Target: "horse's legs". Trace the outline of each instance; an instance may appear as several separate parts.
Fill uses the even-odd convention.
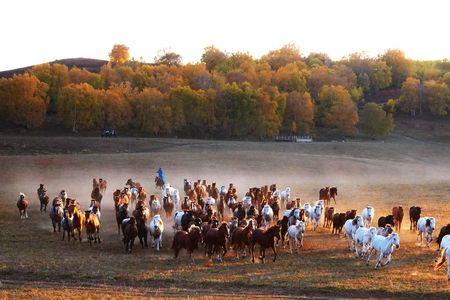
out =
[[[271,247],[274,254],[273,262],[275,262],[277,257],[277,253],[274,245],[271,246]]]
[[[252,261],[254,264],[254,247],[255,245],[252,241],[251,246],[251,250],[250,248],[251,251]]]
[[[380,266],[382,258],[383,258],[383,254],[381,250],[380,253],[378,257],[377,262],[375,266],[375,270],[376,269]]]
[[[63,230],[62,239],[63,242],[65,238],[65,230]],[[69,238],[70,240],[70,236],[69,234]]]
[[[293,244],[292,239],[289,235],[289,241],[290,253],[293,254]]]

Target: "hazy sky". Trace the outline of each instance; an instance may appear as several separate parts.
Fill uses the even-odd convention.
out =
[[[0,71],[64,58],[85,57],[106,59],[114,43],[123,43],[130,47],[131,57],[152,61],[159,49],[168,48],[182,55],[184,62],[198,61],[205,46],[212,45],[227,51],[247,51],[257,57],[269,51],[288,43],[295,43],[304,55],[310,52],[326,52],[335,60],[355,51],[365,51],[370,55],[376,55],[390,48],[401,48],[409,58],[422,59],[433,59],[450,58],[449,18],[450,2],[435,0],[418,1],[386,0],[368,1],[360,0],[262,1],[208,0],[123,1],[75,0],[1,0],[0,5],[0,36],[1,40]]]

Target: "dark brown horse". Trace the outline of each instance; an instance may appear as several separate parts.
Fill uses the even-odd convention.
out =
[[[202,239],[200,229],[198,226],[191,226],[188,232],[184,231],[177,231],[174,236],[172,246],[173,251],[174,249],[174,258],[177,259],[180,249],[186,249],[190,260],[193,264],[194,261],[192,257],[193,251],[198,248],[198,244]]]
[[[118,229],[118,233],[120,236],[120,232],[122,221],[128,218],[128,205],[129,204],[125,203],[124,204],[117,206],[116,213],[116,218]]]
[[[49,202],[49,197],[47,191],[42,183],[40,186],[37,190],[38,197],[40,202],[40,212],[46,212],[46,209]]]
[[[163,189],[164,185],[164,182],[160,177],[156,176],[154,180],[155,184],[155,188],[159,189]]]
[[[52,205],[52,209],[50,213],[50,219],[51,219],[54,230],[55,233],[56,231],[56,225],[58,225],[58,232],[62,231],[61,230],[61,223],[63,216],[63,204],[60,198],[58,197],[56,197],[53,201]]]
[[[123,236],[123,241],[125,248],[125,252],[127,253],[131,253],[134,245],[135,238],[137,237],[138,233],[138,228],[136,222],[136,220],[133,216],[129,218],[128,222],[126,222],[122,223],[122,230],[124,237]]]
[[[248,248],[250,253],[251,242],[253,231],[256,227],[255,222],[254,220],[250,219],[247,226],[243,228],[244,227],[239,227],[234,230],[231,237],[231,245],[235,251],[236,255],[236,259],[239,259],[239,252],[243,252],[243,256],[246,257],[246,249]]]
[[[328,187],[323,187],[325,188],[321,188],[319,192],[319,200],[324,200],[325,204],[326,205],[328,206],[330,202],[330,188]]]
[[[211,259],[211,257],[214,253],[218,253],[218,259],[221,263],[223,261],[223,257],[226,255],[227,251],[226,243],[229,236],[229,228],[227,223],[223,222],[218,228],[210,228],[207,233],[205,243],[205,249],[207,249],[209,258]]]
[[[277,255],[275,247],[275,238],[280,239],[280,225],[273,225],[265,231],[259,228],[254,231],[252,237],[251,249],[252,255],[252,261],[254,264],[254,249],[256,244],[260,244],[260,256],[259,258],[264,264],[265,252],[266,248],[271,248],[274,254],[273,262],[275,262]]]

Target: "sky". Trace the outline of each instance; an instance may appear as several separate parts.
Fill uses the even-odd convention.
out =
[[[132,57],[151,62],[161,49],[169,49],[182,55],[184,63],[199,61],[204,48],[213,45],[227,52],[244,51],[257,57],[289,43],[295,44],[304,56],[311,52],[324,52],[334,59],[339,59],[351,53],[363,51],[373,57],[390,48],[402,49],[408,58],[424,60],[450,58],[450,47],[448,15],[450,11],[450,1],[438,0],[409,1],[403,0],[318,0],[304,1],[278,0],[274,1],[226,0],[179,0],[151,1],[129,0],[125,1],[79,0],[6,0],[0,2],[0,71],[37,64],[64,58],[82,57],[108,59],[108,54],[114,44],[124,44],[128,46]]]

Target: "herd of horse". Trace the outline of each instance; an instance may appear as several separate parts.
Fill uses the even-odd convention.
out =
[[[141,184],[131,179],[127,180],[124,188],[113,191],[113,197],[118,234],[123,236],[125,251],[131,254],[136,237],[143,248],[148,247],[148,235],[153,239],[152,245],[158,252],[161,248],[164,229],[163,212],[166,220],[173,217],[174,231],[172,247],[176,259],[181,249],[186,249],[190,261],[193,262],[192,253],[202,245],[206,256],[211,260],[217,254],[217,260],[222,262],[229,249],[233,249],[237,260],[249,253],[253,262],[255,261],[255,245],[260,246],[259,259],[264,263],[267,249],[272,250],[274,263],[277,257],[277,249],[280,243],[283,248],[288,244],[291,252],[299,252],[303,245],[305,232],[308,227],[315,232],[322,221],[324,228],[331,228],[332,234],[340,235],[343,230],[350,250],[355,252],[355,256],[364,259],[369,263],[373,252],[378,253],[375,268],[389,264],[392,260],[392,254],[400,245],[400,233],[404,212],[401,206],[393,207],[391,214],[379,217],[375,227],[375,209],[371,206],[364,207],[360,216],[355,208],[344,212],[336,212],[331,200],[336,204],[337,187],[324,187],[319,190],[318,200],[313,203],[302,203],[301,199],[292,197],[292,190],[288,187],[280,191],[275,184],[249,188],[242,199],[238,197],[237,188],[233,183],[219,188],[215,182],[208,184],[206,180],[198,180],[193,183],[184,178],[183,190],[185,195],[181,200],[180,191],[156,176],[155,188],[160,190],[160,195],[153,194],[149,195]],[[100,243],[101,205],[107,186],[106,180],[93,178],[90,208],[83,212],[78,201],[68,197],[66,191],[62,190],[53,200],[50,215],[54,232],[62,232],[62,240],[78,239],[81,243],[83,229],[90,244]],[[420,247],[425,237],[427,247],[430,247],[437,221],[432,217],[421,217],[421,207],[412,206],[409,210],[410,230],[417,230]],[[440,254],[434,267],[439,268],[447,262],[447,273],[450,281],[450,223],[442,227],[436,240],[440,249]],[[21,218],[28,218],[27,209],[30,202],[22,192],[16,202]],[[45,212],[50,198],[43,184],[37,190],[41,212]]]

